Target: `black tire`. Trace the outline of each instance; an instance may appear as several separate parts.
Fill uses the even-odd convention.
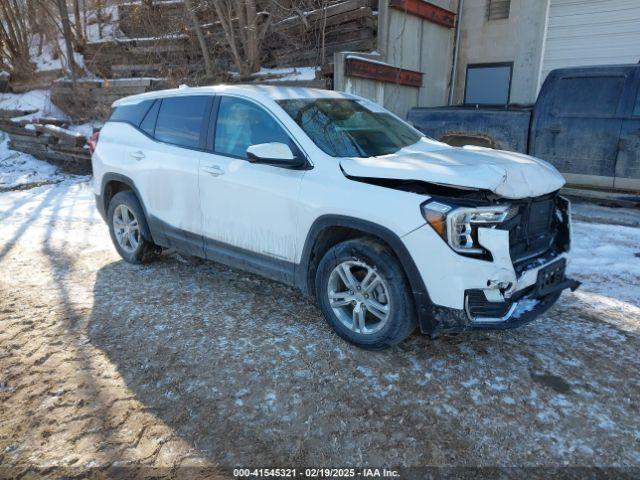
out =
[[[383,244],[368,238],[359,238],[338,244],[328,250],[320,262],[316,273],[315,282],[316,297],[321,310],[325,318],[340,337],[359,347],[370,350],[381,350],[396,345],[408,337],[415,329],[417,323],[413,298],[404,272],[399,262],[391,250]],[[349,328],[339,319],[330,304],[329,295],[329,283],[331,274],[338,265],[348,261],[360,262],[370,267],[385,282],[391,307],[386,321],[378,332],[364,334]]]
[[[154,260],[161,251],[160,247],[154,244],[151,239],[149,234],[149,230],[144,213],[139,201],[136,196],[132,191],[122,191],[113,196],[109,204],[107,214],[107,218],[111,239],[116,249],[122,258],[129,263],[136,264],[147,263]],[[139,240],[136,248],[132,251],[128,251],[121,246],[116,236],[114,225],[114,214],[116,210],[120,205],[124,205],[133,215],[138,222],[139,228]]]

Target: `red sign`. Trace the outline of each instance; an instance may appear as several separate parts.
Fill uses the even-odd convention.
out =
[[[423,0],[390,0],[390,7],[419,17],[448,28],[453,28],[455,25],[455,13]]]
[[[359,77],[388,83],[392,83],[421,88],[423,73],[419,72],[395,67],[362,58],[346,58],[346,76]]]

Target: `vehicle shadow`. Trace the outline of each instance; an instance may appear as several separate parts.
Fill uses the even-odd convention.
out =
[[[434,340],[417,334],[395,348],[381,352],[367,352],[345,343],[331,331],[314,305],[293,288],[209,262],[184,263],[165,256],[159,262],[139,267],[117,261],[99,269],[94,287],[94,305],[88,327],[90,342],[106,354],[140,401],[187,442],[219,466],[451,465],[545,464],[608,462],[613,458],[632,460],[639,450],[633,444],[632,426],[640,427],[631,405],[611,403],[612,391],[623,398],[639,400],[639,337],[600,320],[587,307],[569,297],[533,324],[514,331],[463,334]],[[608,431],[598,427],[605,417],[608,422]]]

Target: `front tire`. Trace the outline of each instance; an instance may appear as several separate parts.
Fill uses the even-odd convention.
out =
[[[413,299],[403,270],[392,251],[380,243],[364,238],[346,241],[334,246],[322,257],[315,277],[316,297],[325,318],[339,336],[361,348],[372,350],[381,350],[397,344],[405,339],[414,331],[416,323]]]
[[[145,232],[149,231],[141,205],[133,192],[129,191],[123,191],[116,194],[110,201],[107,214],[110,235],[116,249],[122,258],[129,263],[138,264],[150,262],[156,257],[160,250],[150,239],[145,238]]]

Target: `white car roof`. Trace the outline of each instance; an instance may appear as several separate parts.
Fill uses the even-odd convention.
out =
[[[347,93],[321,89],[297,87],[268,85],[254,85],[234,84],[232,85],[220,85],[200,87],[181,87],[174,89],[161,90],[125,97],[116,101],[111,105],[114,107],[138,103],[144,100],[181,96],[203,94],[232,94],[244,96],[258,100],[275,100],[305,98],[358,98]]]

